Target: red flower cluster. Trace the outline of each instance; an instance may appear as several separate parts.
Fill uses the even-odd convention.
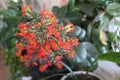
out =
[[[42,11],[37,17],[30,21],[25,23],[21,23],[18,25],[19,31],[16,35],[17,35],[19,39],[17,43],[16,44],[17,50],[16,54],[18,58],[19,56],[21,63],[22,61],[27,68],[30,65],[39,66],[39,70],[42,72],[46,70],[47,67],[53,65],[51,64],[55,64],[58,68],[59,69],[61,69],[63,65],[62,64],[61,62],[64,55],[71,57],[69,58],[74,58],[74,53],[75,53],[73,49],[72,48],[73,46],[77,46],[78,45],[78,41],[75,36],[72,38],[67,35],[67,33],[72,32],[74,31],[74,27],[73,24],[70,23],[64,27],[58,24],[57,21],[56,16],[52,13],[54,12],[48,11]],[[23,9],[24,14],[29,14],[24,11],[29,9],[25,9],[30,7],[26,7]]]
[[[29,14],[32,10],[31,6],[27,5],[28,6],[23,6],[22,9],[22,16],[29,16]]]

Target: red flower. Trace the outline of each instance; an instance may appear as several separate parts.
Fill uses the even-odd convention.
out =
[[[25,61],[24,66],[29,67],[30,65],[27,61],[26,63]]]
[[[39,64],[36,62],[34,62],[31,64],[37,66]]]
[[[72,50],[69,51],[71,52],[67,55],[71,58],[75,58],[74,57],[75,52]]]
[[[72,23],[68,23],[65,27],[65,31],[68,32],[74,32],[74,25]]]
[[[31,6],[27,5],[28,6],[23,6],[22,9],[22,16],[29,16],[29,12],[33,11],[32,10]]]
[[[48,36],[52,36],[55,32],[56,34],[56,29],[55,28],[51,26],[47,26],[48,33],[47,34]]]
[[[24,23],[22,23],[18,24],[19,33],[18,31],[16,35],[19,37],[18,43],[16,43],[17,50],[16,55],[19,59],[20,57],[20,61],[23,62],[26,67],[27,67],[31,64],[35,66],[39,66],[39,70],[42,72],[46,70],[47,67],[53,65],[51,64],[55,64],[59,70],[60,69],[63,67],[63,66],[61,62],[64,55],[66,55],[72,58],[74,57],[74,53],[75,53],[72,48],[73,46],[77,46],[78,45],[78,41],[75,36],[74,38],[68,36],[67,34],[68,32],[72,32],[74,31],[74,27],[73,24],[70,23],[65,26],[65,27],[58,24],[57,21],[56,17],[53,12],[49,11],[43,11],[35,17],[32,17],[32,12],[32,10],[30,6],[26,6],[22,7],[22,15],[25,16],[34,18],[29,21]],[[35,14],[33,14],[33,15],[37,15]]]
[[[42,64],[39,68],[39,71],[42,72],[44,72],[48,66],[49,65],[44,64],[43,66]]]
[[[57,44],[54,40],[51,41],[52,49],[54,50],[58,50],[59,48]]]
[[[45,41],[45,48],[49,54],[51,52],[50,43],[49,41]]]
[[[58,69],[62,69],[63,65],[60,61],[59,63],[55,63],[55,64]]]
[[[78,40],[75,36],[72,40],[72,44],[73,46],[77,46],[78,44]]]
[[[71,48],[71,43],[69,42],[62,42],[65,44],[61,47],[66,50],[72,49]]]

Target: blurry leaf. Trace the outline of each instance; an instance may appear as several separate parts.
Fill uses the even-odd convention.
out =
[[[83,46],[82,45],[80,42],[78,46],[74,48],[76,54],[74,54],[78,56],[78,57],[81,61],[85,59],[87,56],[87,52],[85,47]]]
[[[120,27],[120,25],[117,24],[116,26],[116,22],[120,22],[120,17],[116,17],[112,18],[110,22],[109,21],[109,25],[106,27],[107,28],[103,30],[110,32],[114,32],[113,33],[117,31],[118,27]]]
[[[119,64],[120,64],[120,52],[116,53],[118,52],[111,52],[109,53],[103,54],[98,57],[99,60],[107,60],[115,62]]]
[[[96,49],[93,45],[94,44],[92,44],[89,42],[83,42],[82,45],[83,46],[86,48],[87,53],[87,57],[97,57],[98,55],[98,53]]]
[[[120,27],[120,21],[115,21],[114,24],[115,25]]]
[[[103,4],[104,2],[104,0],[92,0],[97,4]]]
[[[91,43],[87,42],[82,42],[84,43],[78,43],[80,44],[76,47],[74,47],[74,49],[76,53],[74,59],[75,64],[76,63],[80,63],[80,62],[85,60],[87,58],[96,58],[98,54],[97,50],[96,49]]]
[[[104,45],[107,45],[107,37],[105,32],[101,29],[100,28],[99,38],[100,42]]]
[[[87,71],[89,68],[89,71],[94,71],[98,66],[98,61],[96,61],[96,63],[94,58],[88,58],[84,60],[81,64],[82,68]],[[93,64],[93,62],[94,62],[94,63]]]
[[[81,31],[79,35],[76,37],[80,40],[82,40],[85,36],[86,35],[86,31],[83,29],[81,29]]]
[[[84,3],[83,5],[82,3],[81,10],[81,11],[87,15],[88,16],[89,16],[93,17],[95,10],[94,12],[95,6],[95,5]]]
[[[87,28],[87,35],[89,41],[91,37],[91,33],[92,27],[90,23]]]
[[[81,32],[81,30],[80,26],[74,26],[74,32],[70,35],[74,36],[78,36]]]
[[[1,9],[0,14],[2,14],[6,17],[16,17],[17,14],[15,10],[11,9],[7,9],[9,10],[2,10]]]
[[[119,16],[120,14],[120,4],[118,3],[112,3],[108,5],[106,10],[107,12],[108,13],[113,16]]]
[[[72,22],[72,23],[76,25],[80,25],[82,17],[82,14],[78,12],[67,12],[66,14],[66,18]]]
[[[56,6],[54,8],[53,6],[53,11],[57,18],[59,19],[60,18],[64,18],[67,11],[67,6],[64,6],[60,8]]]
[[[98,15],[97,15],[94,20],[93,23],[98,22],[99,22],[99,25],[96,27],[102,28],[107,26],[109,22],[109,18],[104,14],[106,13],[102,13]]]
[[[103,53],[104,54],[108,52],[109,52],[108,48],[104,46],[97,46],[99,45],[96,46],[99,52],[99,53]]]
[[[114,32],[110,33],[107,34],[107,35],[109,39],[110,42],[114,42],[117,38],[117,32],[112,33]]]

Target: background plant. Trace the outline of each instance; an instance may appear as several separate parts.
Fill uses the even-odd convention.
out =
[[[118,26],[119,18],[119,8],[119,1],[105,0],[98,0],[100,1],[94,0],[88,0],[90,1],[82,0],[70,0],[70,2],[68,6],[65,6],[61,8],[55,7],[54,6],[53,10],[58,18],[60,23],[64,24],[65,22],[70,21],[76,25],[75,28],[74,34],[70,35],[73,36],[77,36],[80,42],[79,46],[76,49],[76,51],[77,55],[76,55],[74,63],[76,62],[78,65],[83,63],[84,69],[86,65],[86,70],[89,66],[88,65],[92,63],[97,57],[102,55],[102,57],[104,53],[107,56],[104,56],[104,60],[106,59],[116,61],[119,63],[119,60],[117,57],[119,54],[112,54],[116,52],[119,53],[120,48],[119,47],[119,41],[120,43],[119,36]],[[97,62],[92,66],[96,66],[97,68]],[[115,48],[116,43],[117,41],[117,48]],[[109,57],[113,55],[115,56],[112,58]],[[116,57],[118,60],[112,59]],[[94,57],[92,53],[96,53],[94,55]],[[114,30],[112,33],[111,31],[114,29]],[[92,50],[93,50],[93,52],[89,51]],[[108,58],[107,55],[110,55]],[[94,67],[93,71],[96,68]],[[92,47],[88,47],[88,45],[90,46]],[[117,31],[116,29],[117,26]],[[115,18],[117,19],[114,19]],[[107,54],[108,53],[110,54]]]
[[[2,26],[4,27],[0,29],[0,42],[2,43],[4,51],[4,55],[6,62],[6,64],[10,66],[11,77],[10,80],[18,80],[18,79],[20,76],[27,75],[27,71],[28,72],[26,68],[21,64],[19,60],[16,56],[16,50],[15,46],[17,39],[15,36],[16,36],[15,34],[17,30],[17,27],[16,27],[19,22],[20,22],[22,18],[21,15],[21,10],[20,12],[21,8],[20,9],[21,5],[21,0],[17,1],[19,2],[17,3],[11,0],[9,4],[9,5],[8,9],[4,10],[0,10],[0,15],[2,15],[4,16],[3,19],[4,22],[6,24]]]

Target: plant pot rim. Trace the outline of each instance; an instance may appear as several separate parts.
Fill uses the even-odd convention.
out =
[[[69,75],[76,74],[86,74],[86,71],[75,71],[71,73],[69,73],[63,76],[60,80],[65,80]],[[95,76],[96,77],[100,79],[98,80],[105,80],[103,78],[96,74],[91,72],[89,72],[89,75]]]

